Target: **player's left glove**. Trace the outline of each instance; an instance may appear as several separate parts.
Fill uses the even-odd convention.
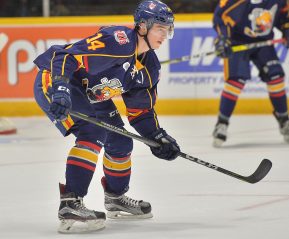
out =
[[[51,104],[49,110],[56,120],[62,121],[66,119],[72,107],[72,104],[70,96],[70,91],[69,87],[68,80],[66,77],[62,76],[57,76],[52,79],[52,87],[48,88],[48,94],[51,100]]]
[[[289,48],[289,29],[285,29],[283,32],[283,38],[285,39],[285,43],[284,44],[286,48]]]
[[[180,152],[180,148],[175,139],[168,135],[164,129],[160,128],[148,137],[149,138],[154,140],[161,144],[161,146],[159,147],[150,147],[152,154],[159,158],[167,160],[173,160],[178,156]]]
[[[217,37],[214,42],[215,46],[216,55],[222,58],[227,58],[231,56],[233,52],[231,46],[231,41],[228,37],[221,35]]]

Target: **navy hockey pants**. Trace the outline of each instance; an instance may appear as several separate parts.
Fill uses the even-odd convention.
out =
[[[72,116],[68,116],[67,120],[60,122],[56,121],[49,112],[50,100],[46,95],[47,89],[51,83],[50,71],[40,71],[37,76],[34,86],[34,93],[36,102],[65,137],[71,133],[75,135],[76,139],[75,144],[70,151],[67,158],[66,173],[66,192],[73,192],[78,196],[85,197],[95,169],[101,149],[104,148],[103,165],[103,170],[106,180],[106,191],[119,195],[124,193],[128,190],[131,171],[131,154],[133,147],[133,143],[131,139],[109,131],[105,129],[82,120],[75,118]],[[119,127],[123,127],[124,125],[114,103],[110,100],[92,105],[88,101],[86,96],[82,94],[81,89],[74,88],[71,90],[72,110],[80,112],[95,117],[101,120]]]
[[[260,79],[267,84],[268,93],[274,109],[276,112],[283,113],[287,113],[287,102],[284,79],[284,72],[279,60],[279,59],[273,46],[264,47],[235,53],[229,59],[225,59],[224,66],[224,73],[225,83],[221,98],[220,109],[220,117],[224,119],[229,119],[234,109],[239,96],[246,83],[251,77],[251,62],[258,68]]]

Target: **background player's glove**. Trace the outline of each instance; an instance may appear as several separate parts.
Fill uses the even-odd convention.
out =
[[[161,128],[155,132],[148,137],[160,143],[162,145],[159,147],[150,147],[152,154],[159,158],[167,160],[173,160],[179,155],[180,151],[179,145],[177,143],[175,139],[174,139],[166,133],[166,131]]]
[[[214,42],[215,46],[216,55],[222,58],[226,58],[231,56],[233,52],[232,51],[231,44],[231,40],[229,38],[222,35],[221,35],[217,37]]]
[[[289,29],[285,29],[283,32],[283,38],[284,38],[286,42],[284,44],[286,48],[289,48]]]
[[[53,86],[48,89],[48,93],[51,100],[51,104],[49,110],[55,118],[57,120],[62,121],[66,119],[72,106],[72,104],[70,96],[70,91],[69,87],[68,80],[66,77],[62,76],[57,76],[52,79],[52,85]]]

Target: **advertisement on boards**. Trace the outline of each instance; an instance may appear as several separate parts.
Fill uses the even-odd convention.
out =
[[[223,72],[223,60],[213,54],[208,56],[192,58],[192,60],[169,65],[163,65],[161,87],[159,87],[159,95],[163,98],[219,98],[222,90],[224,81]],[[181,23],[176,25],[174,37],[169,43],[169,44],[162,48],[159,53],[160,58],[164,60],[177,58],[189,55],[195,55],[200,53],[209,52],[214,50],[214,38],[216,37],[216,33],[209,22],[194,22],[189,24]],[[267,98],[268,96],[266,86],[259,78],[257,68],[252,65],[251,68],[251,78],[246,84],[246,86],[243,90],[241,97],[246,98]],[[281,44],[276,44],[275,46],[279,57],[287,76],[286,77],[287,92],[288,92],[289,76],[289,71],[288,67],[289,59],[288,50]],[[274,34],[276,38],[281,37],[279,31]]]
[[[0,26],[0,30],[2,42],[0,49],[0,99],[33,99],[33,84],[37,71],[33,61],[37,56],[46,50],[52,45],[57,44],[65,44],[70,43],[91,35],[95,33],[99,28],[95,25],[88,25],[82,24],[77,24],[61,25],[49,24]],[[178,98],[179,99],[218,98],[222,90],[223,84],[223,69],[222,60],[214,55],[210,55],[202,58],[193,58],[189,61],[173,64],[166,64],[162,65],[162,75],[159,90],[159,98],[168,99]],[[181,57],[187,55],[192,55],[213,50],[213,42],[215,37],[215,33],[209,21],[205,22],[178,22],[176,25],[174,38],[165,44],[157,53],[161,61]],[[252,79],[245,87],[242,97],[255,98],[263,98],[267,97],[266,86],[259,80],[256,69],[252,66]],[[276,45],[277,51],[280,58],[284,65],[289,63],[287,49],[280,45]],[[288,89],[288,71],[287,76],[286,80]],[[289,67],[284,67],[285,70]]]
[[[87,26],[45,26],[47,25],[39,26],[32,26],[20,25],[22,26],[0,27],[1,37],[3,39],[0,54],[0,77],[1,75],[0,84],[0,98],[10,99],[11,98],[18,99],[33,98],[33,84],[37,73],[37,69],[33,62],[33,61],[37,56],[45,51],[51,46],[57,44],[64,44],[71,43],[83,38],[91,35],[97,31],[99,27]]]

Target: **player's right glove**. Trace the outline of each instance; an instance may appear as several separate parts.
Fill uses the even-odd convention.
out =
[[[63,76],[55,76],[52,80],[52,85],[53,86],[48,89],[48,94],[51,100],[51,104],[49,110],[56,120],[61,121],[67,119],[68,114],[72,107],[72,104],[70,96],[70,90],[68,82],[68,78],[67,78]]]
[[[286,48],[289,48],[289,29],[285,29],[283,32],[283,38],[285,39],[285,43],[284,44]]]
[[[159,158],[167,160],[173,160],[179,155],[180,151],[179,145],[177,143],[175,139],[168,135],[164,129],[161,128],[159,129],[147,137],[154,140],[161,144],[161,146],[159,147],[150,147],[152,154]]]
[[[233,52],[232,51],[231,44],[231,40],[229,38],[222,35],[220,35],[215,39],[214,43],[215,47],[216,55],[222,58],[227,58],[231,56]]]

